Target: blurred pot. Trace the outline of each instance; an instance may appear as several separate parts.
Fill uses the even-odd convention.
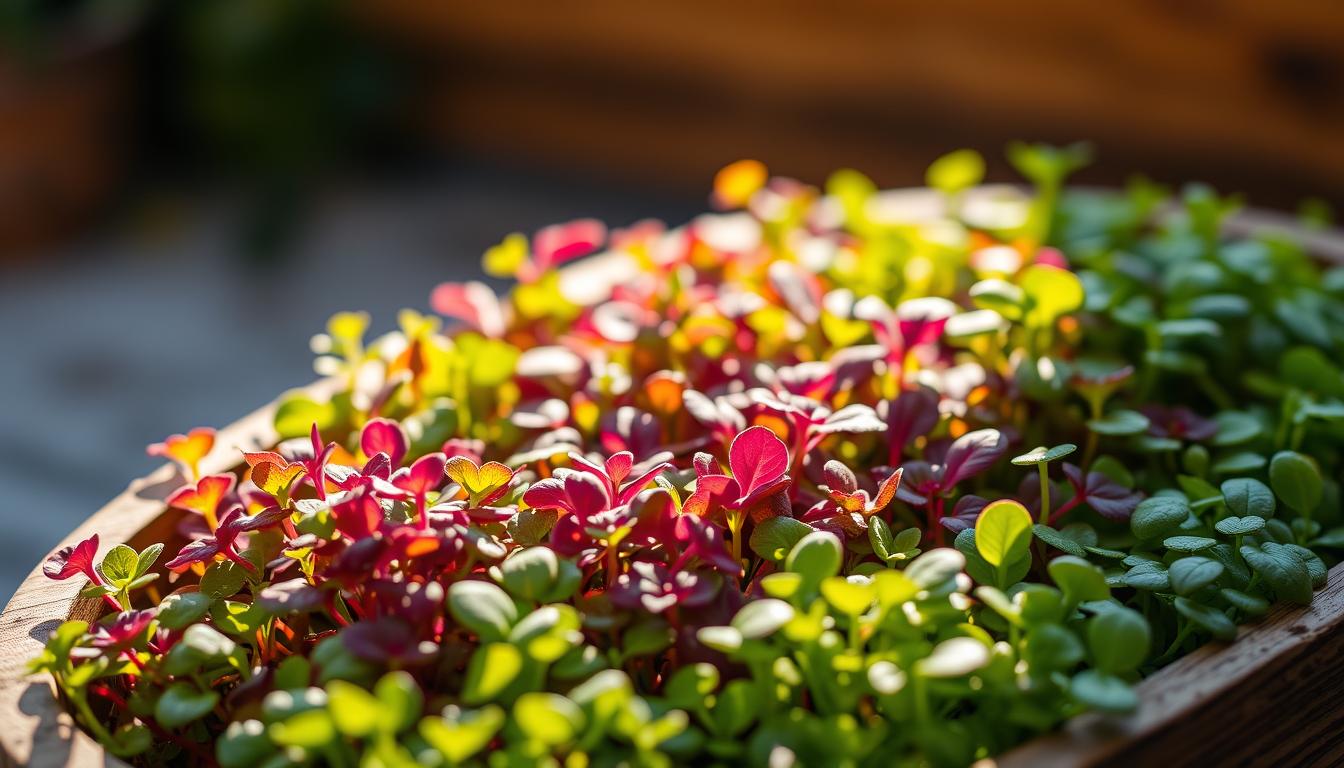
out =
[[[48,45],[40,55],[0,49],[0,159],[0,260],[12,259],[80,231],[106,203],[121,177],[132,90],[131,41],[139,25],[139,13],[90,30],[82,26]]]

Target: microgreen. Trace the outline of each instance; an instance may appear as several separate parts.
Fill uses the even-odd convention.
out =
[[[438,285],[429,302],[441,318],[405,310],[391,333],[369,339],[370,316],[340,312],[311,344],[337,394],[289,393],[274,412],[279,444],[241,454],[238,472],[201,474],[215,432],[201,428],[149,448],[181,466],[182,483],[168,498],[172,531],[142,551],[93,537],[59,549],[42,568],[51,579],[81,579],[107,615],[59,625],[32,668],[50,674],[78,721],[114,753],[145,764],[520,765],[969,765],[1085,711],[1126,712],[1138,705],[1133,683],[1209,639],[1227,640],[1276,603],[1308,603],[1344,550],[1339,484],[1344,394],[1335,360],[1344,342],[1344,293],[1303,250],[1281,238],[1224,238],[1218,224],[1235,203],[1198,186],[1173,201],[1149,183],[1119,194],[1066,189],[1065,176],[1086,160],[1086,149],[1014,145],[1009,158],[1036,188],[984,204],[968,192],[985,172],[982,158],[964,150],[941,158],[927,174],[944,206],[917,224],[896,220],[873,183],[855,171],[838,172],[821,191],[743,160],[715,177],[712,213],[677,229],[646,221],[615,233],[588,219],[507,237],[484,255],[486,272],[518,281],[501,296],[479,281]],[[620,256],[558,269],[606,244]]]

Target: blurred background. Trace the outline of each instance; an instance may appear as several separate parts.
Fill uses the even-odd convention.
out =
[[[411,0],[1,0],[0,5],[0,437],[0,597],[4,597],[62,536],[158,461],[144,456],[145,444],[198,425],[221,426],[312,377],[307,341],[337,309],[368,309],[381,331],[401,306],[423,308],[436,281],[478,277],[478,255],[503,235],[578,216],[598,216],[618,226],[650,215],[678,223],[703,208],[712,172],[738,157],[760,158],[776,172],[819,184],[836,167],[859,167],[884,186],[918,185],[928,162],[953,148],[974,147],[989,157],[991,180],[1012,180],[1000,152],[1009,140],[1093,141],[1099,159],[1079,180],[1118,185],[1137,172],[1170,184],[1199,178],[1269,208],[1344,206],[1344,7],[1336,0],[1141,0],[1123,3],[846,0],[631,3],[615,0],[461,3]]]

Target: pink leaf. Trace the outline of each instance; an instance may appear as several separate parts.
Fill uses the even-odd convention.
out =
[[[925,435],[935,427],[939,419],[938,405],[939,397],[935,392],[923,386],[900,393],[894,400],[886,400],[879,404],[879,413],[886,417],[889,452],[889,462],[894,465],[899,463],[903,457],[904,448],[915,438]]]
[[[594,219],[580,219],[564,224],[554,225],[543,228],[536,235],[533,241],[534,259],[544,269],[562,264],[567,261],[583,256],[594,251],[605,241],[607,232],[604,223]]]
[[[537,509],[557,509],[564,513],[587,517],[610,508],[611,502],[603,481],[591,474],[581,472],[560,470],[555,476],[541,480],[534,484],[524,493],[523,500],[530,507]]]
[[[621,451],[608,458],[605,463],[606,472],[616,487],[620,486],[631,471],[634,463],[634,458],[632,453],[628,451]]]
[[[240,531],[256,531],[274,527],[280,525],[292,515],[289,510],[276,506],[270,506],[255,514],[240,519],[237,526]]]
[[[574,557],[594,547],[591,537],[584,530],[583,526],[575,514],[566,514],[559,517],[552,528],[550,534],[550,543],[555,552],[566,557]]]
[[[442,485],[445,479],[446,456],[442,453],[433,453],[416,460],[410,467],[400,470],[393,475],[390,482],[398,488],[418,496],[435,489]]]
[[[380,453],[386,454],[392,466],[399,466],[407,451],[407,438],[400,425],[394,421],[382,418],[376,418],[369,421],[362,430],[360,441],[361,449],[368,458]]]
[[[332,517],[336,528],[343,534],[353,540],[363,539],[373,535],[379,528],[384,519],[382,507],[370,493],[360,491],[332,507]]]
[[[1128,488],[1112,480],[1102,472],[1091,472],[1084,475],[1083,471],[1076,465],[1065,463],[1062,468],[1076,494],[1080,494],[1084,502],[1100,515],[1113,520],[1128,520],[1136,507],[1144,498],[1142,492]]]
[[[969,528],[973,528],[982,510],[988,503],[987,499],[974,495],[961,496],[955,505],[951,515],[945,515],[939,522],[947,530],[955,534]]]
[[[836,460],[828,460],[823,467],[823,479],[828,489],[845,494],[851,494],[858,490],[857,479],[852,471],[842,463]]]
[[[895,310],[900,334],[905,349],[934,342],[942,336],[947,320],[959,310],[954,303],[940,297],[926,297],[902,302]]]
[[[1062,269],[1068,269],[1069,267],[1066,256],[1058,249],[1051,247],[1044,247],[1038,250],[1034,263],[1052,266]]]
[[[707,514],[712,503],[724,504],[731,503],[738,495],[738,486],[733,479],[725,475],[704,475],[697,478],[695,492],[683,503],[683,513],[703,516]]]
[[[786,474],[789,464],[789,454],[786,445],[767,427],[755,426],[742,432],[734,439],[729,452],[729,465],[740,492],[739,506],[744,506],[778,489],[789,481]]]
[[[435,312],[462,321],[487,336],[498,337],[504,334],[505,328],[504,314],[495,293],[484,283],[474,281],[465,283],[442,283],[433,290],[429,303]]]
[[[626,483],[620,489],[616,502],[620,504],[625,504],[630,502],[646,485],[663,472],[672,469],[673,465],[667,462],[661,462],[645,470],[642,474]]]
[[[64,580],[82,572],[93,581],[98,582],[94,568],[94,562],[99,544],[99,536],[95,533],[89,538],[74,545],[63,548],[52,554],[43,565],[44,576],[56,580]]]
[[[725,573],[736,575],[742,574],[741,564],[734,560],[727,546],[720,528],[696,516],[683,514],[677,517],[675,525],[675,536],[686,552],[697,557],[703,562]]]
[[[722,471],[721,466],[716,458],[711,454],[704,452],[697,452],[693,458],[693,464],[698,478],[709,475],[721,475]]]

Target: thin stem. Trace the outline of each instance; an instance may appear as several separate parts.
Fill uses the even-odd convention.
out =
[[[1193,628],[1193,624],[1182,617],[1179,619],[1180,627],[1178,633],[1164,653],[1159,658],[1154,661],[1155,665],[1163,665],[1176,655],[1181,645],[1189,635]]]
[[[425,495],[421,492],[416,494],[415,499],[415,507],[417,515],[417,525],[420,530],[427,530],[428,524]]]
[[[1076,494],[1063,504],[1049,516],[1049,524],[1053,525],[1066,514],[1081,503],[1083,497],[1082,494]]]
[[[1050,486],[1048,476],[1048,462],[1041,462],[1037,465],[1040,482],[1040,491],[1041,507],[1039,517],[1040,523],[1044,525],[1050,523]]]
[[[618,545],[613,542],[607,547],[606,556],[606,569],[607,585],[609,589],[615,586],[619,573]]]
[[[729,510],[727,514],[727,520],[731,535],[731,552],[734,562],[741,564],[741,536],[744,520],[744,513],[740,510]]]
[[[1291,430],[1289,448],[1294,451],[1299,450],[1305,436],[1306,421],[1301,421],[1295,423]]]

